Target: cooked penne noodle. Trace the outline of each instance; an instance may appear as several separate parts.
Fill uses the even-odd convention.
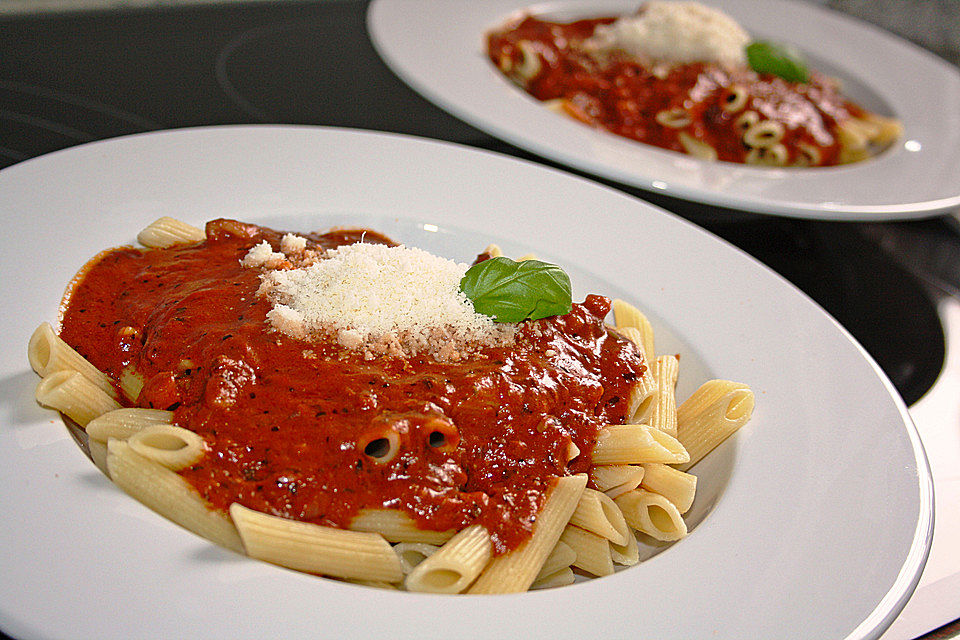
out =
[[[107,444],[93,439],[88,439],[88,448],[91,459],[100,471],[109,477],[109,472],[107,464]]]
[[[686,153],[698,159],[708,161],[716,161],[718,157],[717,149],[705,141],[699,140],[685,131],[681,131],[677,134],[677,138]]]
[[[247,554],[251,557],[296,570],[344,578],[390,582],[399,582],[403,577],[400,560],[386,540],[378,534],[351,531],[286,519],[258,512],[235,503],[230,506],[230,515],[236,525]]]
[[[573,584],[575,580],[575,576],[573,572],[568,566],[537,580],[530,587],[531,590],[536,590],[566,586]]]
[[[593,457],[594,464],[602,465],[617,464],[638,464],[646,462],[683,463],[691,459],[679,441],[666,433],[646,425],[609,425],[600,431],[595,447]]]
[[[125,492],[162,516],[208,540],[232,550],[242,553],[242,546],[236,529],[228,517],[212,508],[186,480],[176,473],[157,463],[138,454],[125,442],[111,439],[108,444],[107,464],[110,478]]]
[[[137,239],[143,246],[151,248],[167,248],[178,245],[200,242],[206,239],[205,231],[176,219],[164,216],[154,221],[138,233]]]
[[[438,550],[440,546],[424,543],[403,542],[393,546],[394,551],[400,559],[402,570],[404,575],[408,575],[419,564]]]
[[[193,465],[203,457],[207,449],[203,438],[192,431],[168,424],[159,424],[149,426],[130,437],[128,443],[135,452],[172,470],[177,471]]]
[[[380,589],[393,590],[399,590],[399,586],[397,584],[384,581],[352,579],[339,579],[345,582],[357,585]]]
[[[408,591],[438,593],[460,593],[472,583],[488,563],[492,554],[492,546],[490,536],[486,529],[479,525],[472,525],[460,531],[437,551],[415,567],[405,580],[404,585]]]
[[[174,412],[162,410],[137,408],[120,408],[102,414],[87,424],[86,431],[90,439],[105,443],[111,438],[125,440],[147,427],[162,424],[171,424]]]
[[[113,381],[54,333],[50,323],[44,322],[33,332],[28,345],[28,359],[34,371],[42,377],[60,371],[77,371],[86,379],[113,399],[119,400],[119,395]]]
[[[696,493],[697,477],[664,464],[656,463],[643,464],[645,472],[640,487],[663,496],[675,505],[681,514],[686,513],[692,505]]]
[[[571,566],[576,559],[576,553],[569,545],[559,540],[545,561],[540,571],[535,579],[536,582]]]
[[[349,529],[354,531],[379,533],[390,542],[423,542],[437,545],[441,545],[454,536],[456,530],[436,531],[422,529],[406,514],[401,511],[385,509],[362,509],[351,523]]]
[[[618,545],[611,543],[610,546],[611,559],[613,563],[625,566],[632,566],[639,563],[639,547],[635,534],[631,531],[628,537],[625,545]]]
[[[518,548],[507,554],[493,558],[475,583],[468,589],[468,593],[513,593],[527,590],[558,541],[563,530],[576,507],[587,482],[585,473],[559,478],[551,490],[537,518],[532,536]]]
[[[677,435],[675,389],[679,372],[679,361],[675,355],[665,355],[656,359],[652,366],[652,376],[658,389],[658,393],[650,411],[649,425],[674,437]],[[635,422],[642,422],[642,420],[635,420]]]
[[[626,491],[631,490],[640,485],[644,472],[643,466],[619,465],[605,465],[603,466],[594,466],[590,472],[590,480],[598,490],[602,491],[612,498]]]
[[[86,426],[90,421],[109,411],[120,408],[120,404],[79,372],[72,370],[63,369],[49,374],[43,378],[37,386],[35,396],[40,404],[57,410],[66,415],[82,427]]]
[[[642,489],[638,489],[619,496],[615,501],[622,511],[629,525],[635,529],[662,541],[673,541],[683,538],[687,533],[686,525],[675,505],[662,496]]]
[[[613,565],[611,557],[609,540],[575,526],[569,524],[562,532],[560,540],[572,548],[577,556],[572,565],[597,577],[613,574]]]
[[[576,508],[570,519],[570,524],[575,525],[618,544],[624,544],[630,532],[620,510],[610,497],[599,491],[586,487]]]
[[[642,376],[638,379],[631,390],[626,415],[629,422],[635,424],[647,422],[658,402],[659,390],[657,381],[651,368],[648,363],[647,368]]]
[[[705,383],[678,407],[677,415],[678,439],[689,453],[689,460],[676,467],[685,472],[705,455],[749,421],[754,405],[754,394],[746,385],[724,380],[712,380]]]
[[[651,324],[645,315],[636,307],[620,299],[614,299],[612,305],[616,328],[621,331],[627,327],[633,327],[640,332],[644,355],[648,363],[653,361],[655,356],[654,343],[654,332]]]

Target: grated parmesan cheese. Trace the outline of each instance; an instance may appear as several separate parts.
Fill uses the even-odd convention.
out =
[[[746,67],[745,47],[752,39],[739,24],[723,12],[696,2],[651,1],[645,4],[637,15],[621,17],[611,24],[598,26],[593,35],[584,42],[586,49],[601,53],[619,51],[645,61],[663,61],[673,63],[713,62],[729,67]]]
[[[492,318],[476,313],[472,304],[458,286],[469,265],[445,259],[416,248],[358,243],[331,249],[318,257],[292,236],[285,236],[281,243],[282,253],[274,252],[266,242],[253,247],[242,261],[244,266],[263,269],[259,294],[267,297],[273,306],[266,316],[273,327],[282,333],[304,340],[320,335],[332,336],[344,349],[361,350],[368,359],[381,355],[406,356],[427,352],[443,360],[456,360],[477,347],[507,344],[514,339],[515,327],[495,324]],[[301,254],[300,267],[295,254]]]

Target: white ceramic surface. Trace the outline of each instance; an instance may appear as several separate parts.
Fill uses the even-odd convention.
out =
[[[709,163],[596,130],[552,112],[504,78],[485,56],[484,34],[524,8],[561,19],[630,13],[639,6],[640,0],[556,0],[534,4],[521,0],[450,0],[375,0],[368,14],[368,25],[375,47],[393,71],[424,96],[475,127],[519,147],[581,171],[629,185],[693,201],[767,214],[809,218],[848,220],[886,220],[929,216],[960,206],[960,70],[917,47],[865,23],[806,2],[739,0],[710,0],[709,4],[727,11],[755,37],[793,44],[805,52],[813,67],[841,79],[849,95],[868,108],[900,117],[906,131],[901,141],[877,158],[843,167],[778,169],[750,167],[731,163]]]
[[[262,126],[191,129],[122,138],[79,146],[0,171],[0,215],[4,224],[0,372],[0,629],[18,638],[455,637],[554,637],[759,638],[763,637],[874,638],[890,623],[912,592],[929,550],[933,512],[930,473],[916,430],[891,384],[851,337],[809,299],[763,266],[703,230],[633,198],[561,172],[486,152],[412,138],[334,129]],[[634,568],[567,588],[518,595],[443,597],[380,591],[298,574],[222,551],[154,514],[112,486],[75,445],[60,418],[32,400],[36,379],[25,360],[26,342],[36,324],[55,319],[61,292],[76,269],[101,248],[132,241],[137,230],[160,215],[173,215],[194,224],[225,215],[297,231],[351,222],[381,229],[403,241],[459,260],[470,260],[489,242],[498,242],[510,256],[531,251],[567,267],[578,298],[590,290],[624,297],[649,311],[658,333],[658,351],[681,353],[681,397],[711,376],[750,383],[758,404],[751,424],[694,468],[701,481],[690,536]]]

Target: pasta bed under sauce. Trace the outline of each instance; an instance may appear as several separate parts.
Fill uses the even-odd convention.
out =
[[[635,345],[603,325],[611,301],[592,295],[566,315],[524,324],[513,347],[485,349],[463,362],[441,363],[427,357],[366,359],[331,340],[302,342],[271,330],[265,319],[270,303],[258,295],[259,273],[239,263],[251,247],[266,239],[276,249],[283,234],[253,225],[221,220],[208,223],[206,241],[162,250],[122,248],[105,252],[87,267],[67,300],[60,337],[117,382],[133,371],[145,381],[136,405],[174,411],[173,423],[201,435],[210,450],[200,461],[178,472],[216,508],[225,512],[232,503],[295,520],[345,527],[363,507],[404,510],[421,528],[440,531],[481,523],[491,534],[496,556],[528,540],[549,484],[557,477],[589,471],[596,436],[604,425],[625,422],[630,391],[647,367]],[[368,230],[306,234],[310,248],[328,248],[359,241],[390,243],[389,239]],[[569,461],[572,443],[581,453]]]

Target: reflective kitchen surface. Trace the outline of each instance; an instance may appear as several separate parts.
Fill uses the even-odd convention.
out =
[[[242,123],[322,124],[404,133],[456,142],[545,162],[458,121],[420,97],[389,71],[373,49],[365,30],[366,1],[211,3],[131,7],[100,0],[95,10],[34,11],[51,5],[35,0],[0,15],[0,167],[81,143],[137,132],[202,125]],[[696,204],[607,183],[678,214],[719,235],[759,259],[811,296],[851,332],[885,371],[910,407],[931,458],[937,495],[937,525],[930,562],[913,600],[884,638],[915,638],[960,617],[960,474],[960,364],[956,351],[960,338],[960,226],[952,216],[916,222],[874,224],[807,221],[761,216]],[[883,2],[865,3],[834,1],[830,5],[874,19],[921,42],[957,64],[956,45],[949,42],[960,18],[960,3]],[[920,5],[948,6],[939,32],[914,28]],[[960,635],[960,625],[954,623],[929,637],[948,638]]]

